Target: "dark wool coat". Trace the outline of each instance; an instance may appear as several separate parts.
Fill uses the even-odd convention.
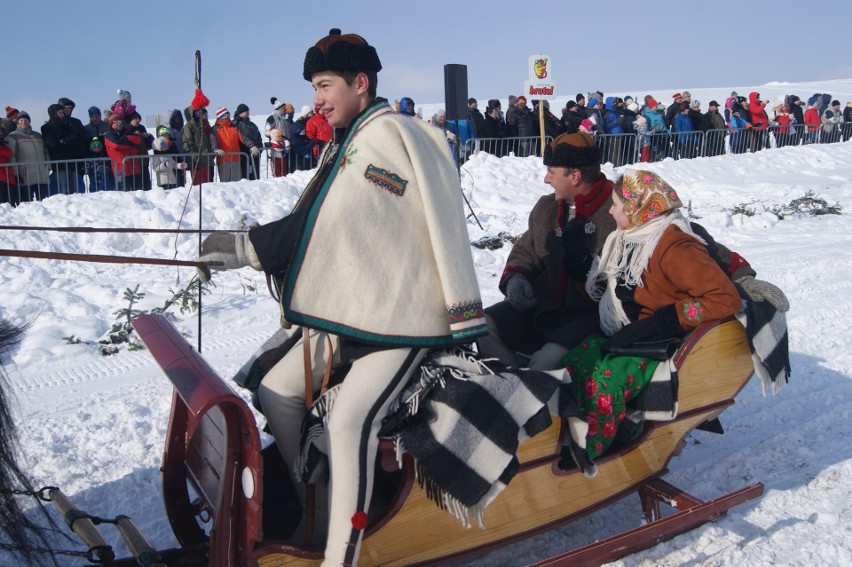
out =
[[[541,348],[547,342],[555,342],[569,348],[598,329],[597,305],[588,298],[582,284],[571,282],[564,271],[561,232],[573,212],[565,202],[556,200],[553,195],[545,195],[539,199],[529,216],[529,228],[514,245],[501,278],[500,289],[505,293],[507,279],[519,272],[531,282],[538,304],[529,311],[520,314],[505,300],[489,307],[486,311],[495,321],[503,341],[520,352],[530,354]],[[611,205],[612,182],[601,175],[592,192],[603,191],[607,194],[605,201],[589,216],[586,244],[589,251],[599,255],[608,234],[615,230],[615,221],[608,212]]]

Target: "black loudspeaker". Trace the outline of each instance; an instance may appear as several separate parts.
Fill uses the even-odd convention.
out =
[[[467,70],[466,65],[456,64],[444,64],[445,98],[446,114],[447,120],[453,120],[466,119],[468,109],[467,105],[468,95]]]

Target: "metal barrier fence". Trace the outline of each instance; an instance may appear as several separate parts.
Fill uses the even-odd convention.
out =
[[[304,153],[291,147],[285,149],[270,147],[268,146],[263,149],[264,161],[265,178],[280,177],[287,175],[295,171],[315,169],[319,161],[314,157],[312,153]]]
[[[78,160],[55,160],[5,163],[0,165],[0,203],[11,203],[15,205],[24,202],[40,200],[58,194],[88,193],[107,190],[131,191],[136,190],[148,190],[155,186],[167,189],[183,186],[188,182],[235,181],[242,179],[260,179],[259,157],[255,160],[248,153],[224,153],[223,159],[231,156],[232,160],[221,159],[214,153],[202,154],[200,160],[198,154],[176,153],[130,156],[124,158],[119,168],[113,159],[107,157]],[[199,165],[193,168],[197,160]]]
[[[460,157],[466,159],[471,155],[481,151],[499,157],[511,155],[518,157],[526,157],[532,155],[541,156],[541,139],[538,135],[534,137],[479,138],[474,138],[468,139],[460,149]],[[553,139],[548,136],[545,139],[545,145]]]
[[[647,132],[640,134],[600,134],[593,137],[601,151],[601,164],[612,163],[615,167],[640,162],[655,162],[668,158],[681,159],[753,152],[774,148],[819,143],[847,142],[852,136],[852,121],[829,126],[823,125],[776,125],[763,129],[746,128],[740,129],[729,128],[682,132]],[[467,140],[461,153],[464,158],[480,151],[501,157],[508,155],[539,155],[540,137],[521,138],[480,138]],[[517,152],[522,146],[530,149],[529,153]]]
[[[118,176],[115,162],[110,157],[16,163],[0,163],[0,203],[8,202],[16,205],[22,202],[40,200],[55,194],[87,193],[105,190],[145,190],[157,186],[169,189],[190,183],[278,177],[300,170],[309,170],[316,167],[318,161],[310,154],[265,147],[263,151],[264,159],[244,153],[226,153],[224,157],[233,157],[234,161],[219,160],[215,153],[195,154],[185,153],[130,156],[124,159]],[[829,125],[773,125],[765,129],[716,129],[688,132],[599,135],[594,137],[602,155],[602,164],[609,162],[616,166],[640,162],[659,161],[666,158],[683,159],[760,151],[764,149],[813,144],[845,142],[852,138],[852,121]],[[472,153],[485,152],[500,157],[510,155],[522,157],[533,155],[541,156],[541,138],[527,137],[469,139],[459,149],[458,160],[465,161]]]

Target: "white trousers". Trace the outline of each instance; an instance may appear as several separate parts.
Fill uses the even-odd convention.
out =
[[[323,565],[356,565],[363,532],[353,526],[353,517],[359,512],[367,513],[371,499],[378,442],[377,433],[388,410],[420,363],[426,351],[422,349],[401,348],[372,352],[354,361],[337,395],[328,422],[330,482],[328,534]],[[303,346],[304,336],[265,377],[259,389],[259,396],[269,425],[285,462],[291,468],[299,452],[301,423],[305,413],[305,376]],[[330,337],[333,350],[333,366],[339,365],[339,337],[303,328],[311,340],[311,371],[314,391],[320,388],[328,357]],[[298,493],[304,494],[304,486],[297,486]],[[317,510],[318,521],[322,512]]]

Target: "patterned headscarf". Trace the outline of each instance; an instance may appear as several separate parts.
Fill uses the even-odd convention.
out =
[[[679,208],[683,205],[676,192],[670,185],[657,174],[646,170],[639,170],[626,168],[617,189],[621,196],[624,207],[624,211],[630,222],[628,230],[639,226],[669,211]]]

